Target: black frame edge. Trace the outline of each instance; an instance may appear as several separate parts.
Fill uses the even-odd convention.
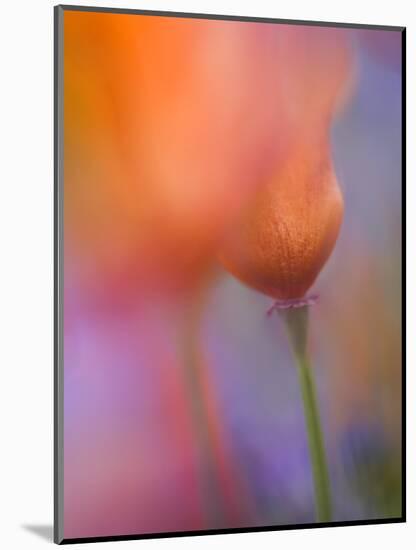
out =
[[[134,540],[159,539],[185,537],[195,537],[211,535],[221,535],[238,534],[262,532],[271,532],[295,530],[316,529],[360,526],[404,523],[405,519],[402,516],[397,518],[389,518],[369,520],[360,520],[344,521],[325,523],[317,523],[295,524],[279,526],[274,525],[270,526],[239,528],[221,529],[190,531],[179,531],[156,533],[149,533],[137,535],[122,535],[104,536],[80,538],[70,538],[61,540],[60,544],[64,545],[71,544],[79,544],[99,542],[112,542]]]
[[[327,27],[368,29],[369,30],[400,31],[405,30],[404,26],[379,25],[375,24],[345,23],[340,22],[320,21],[285,19],[264,17],[216,14],[198,13],[140,9],[91,6],[81,6],[66,4],[60,4],[59,7],[66,11],[75,11],[105,13],[114,13],[130,15],[141,15],[171,17],[217,20],[232,21],[270,23]]]
[[[402,307],[402,516],[404,521],[406,521],[407,504],[406,477],[407,461],[406,453],[407,449],[406,441],[407,437],[407,415],[406,406],[407,400],[406,389],[406,359],[407,355],[406,346],[407,339],[406,298],[406,287],[407,283],[406,266],[406,243],[407,221],[406,196],[406,181],[407,177],[406,158],[407,139],[406,120],[407,77],[406,68],[407,53],[406,50],[406,28],[402,28],[402,106],[401,114],[402,120],[402,214]]]

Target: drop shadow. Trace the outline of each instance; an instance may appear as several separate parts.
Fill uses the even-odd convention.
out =
[[[40,524],[42,525],[22,525],[22,528],[29,532],[30,532],[47,541],[51,543],[53,542],[53,527],[54,526],[50,525]]]

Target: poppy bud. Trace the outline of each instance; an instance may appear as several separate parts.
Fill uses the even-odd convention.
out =
[[[318,142],[308,139],[294,149],[267,185],[260,191],[255,200],[235,226],[221,254],[221,260],[226,269],[247,285],[279,300],[288,300],[302,298],[313,283],[331,253],[338,235],[343,215],[343,201],[331,161],[328,141],[326,137]]]

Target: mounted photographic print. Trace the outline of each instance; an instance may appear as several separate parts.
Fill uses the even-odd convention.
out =
[[[405,521],[403,317],[404,267],[405,28],[57,5],[55,9],[55,542],[61,543]]]

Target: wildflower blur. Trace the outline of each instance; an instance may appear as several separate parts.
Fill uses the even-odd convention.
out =
[[[308,141],[317,126],[327,126],[348,69],[347,32],[298,26],[156,17],[133,17],[121,14],[68,12],[65,16],[64,78],[65,154],[65,255],[72,282],[85,289],[89,298],[132,300],[145,291],[179,295],[201,284],[211,273],[217,250],[233,225],[257,194],[270,180],[279,181],[280,165],[284,169],[298,141]],[[313,162],[319,162],[323,152],[316,150],[308,170],[314,171]],[[307,189],[297,187],[296,193],[301,194]]]

